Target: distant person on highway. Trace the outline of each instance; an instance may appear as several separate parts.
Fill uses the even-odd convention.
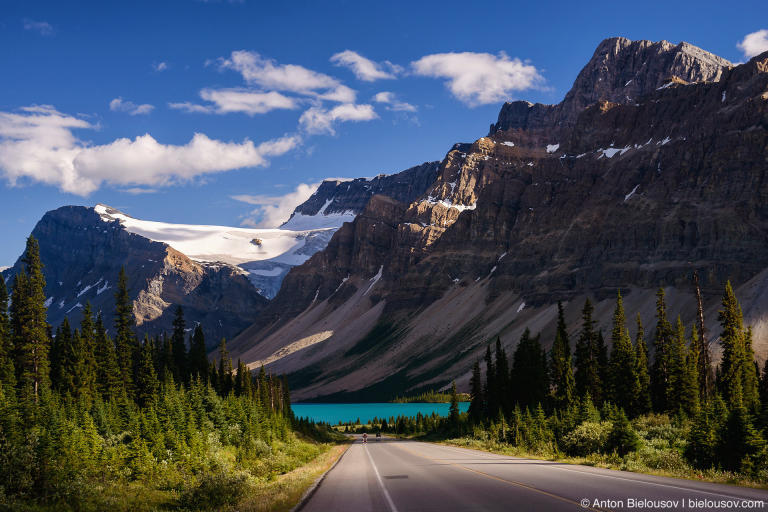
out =
[[[367,443],[367,433],[364,433],[363,436],[363,443]]]
[[[380,432],[377,432],[376,435],[376,440],[379,441],[380,441],[382,436]]]

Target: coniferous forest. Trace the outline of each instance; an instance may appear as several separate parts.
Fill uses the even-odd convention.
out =
[[[115,319],[111,337],[101,314],[84,305],[79,329],[72,329],[67,319],[54,330],[46,323],[45,284],[36,239],[29,237],[23,261],[25,270],[14,277],[9,295],[4,280],[0,279],[0,500],[0,507],[16,510],[133,510],[166,508],[197,510],[235,505],[258,486],[311,460],[329,447],[314,440],[328,435],[292,418],[289,389],[284,379],[260,372],[255,378],[241,361],[234,368],[222,338],[217,365],[208,360],[202,326],[188,329],[181,308],[177,309],[172,334],[138,339],[134,333],[134,319],[125,272],[121,272],[115,297]]]
[[[657,291],[655,335],[648,340],[639,315],[635,316],[636,339],[630,337],[621,293],[617,296],[609,344],[597,327],[591,302],[587,299],[582,308],[582,323],[575,340],[571,340],[566,327],[562,304],[558,304],[557,329],[549,352],[543,348],[540,337],[525,330],[510,359],[499,340],[488,346],[483,361],[475,361],[470,382],[471,403],[467,413],[459,415],[455,385],[452,390],[452,413],[450,417],[423,416],[376,419],[367,425],[347,424],[338,428],[343,431],[381,431],[448,441],[457,445],[519,455],[561,459],[626,470],[764,486],[768,479],[768,362],[760,369],[753,353],[751,329],[743,324],[742,311],[730,283],[726,283],[719,315],[722,358],[718,366],[713,364],[710,345],[702,335],[703,315],[700,306],[697,324],[686,328],[679,317],[672,323],[667,316],[664,290]]]

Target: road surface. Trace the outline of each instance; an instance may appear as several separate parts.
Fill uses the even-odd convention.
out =
[[[497,455],[479,451],[383,437],[380,442],[371,437],[366,445],[358,435],[356,440],[300,509],[301,512],[339,512],[378,511],[386,512],[427,511],[508,511],[659,510],[709,511],[732,510],[768,510],[768,491],[725,485],[653,476],[544,461]]]

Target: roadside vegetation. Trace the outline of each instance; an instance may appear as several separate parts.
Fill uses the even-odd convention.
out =
[[[37,242],[30,236],[24,258],[25,269],[13,279],[10,304],[4,280],[0,279],[0,496],[0,509],[37,511],[98,510],[288,510],[308,486],[341,453],[343,436],[292,417],[289,388],[283,379],[261,372],[255,377],[239,362],[234,370],[223,339],[220,343],[218,364],[210,363],[206,355],[204,334],[199,324],[188,338],[182,309],[177,309],[173,335],[139,340],[133,332],[134,320],[124,272],[120,276],[116,296],[115,338],[109,336],[99,314],[95,318],[88,303],[83,307],[80,328],[72,330],[67,319],[54,332],[46,322],[44,283]]]
[[[583,321],[573,355],[560,304],[555,340],[549,353],[543,350],[539,337],[525,331],[510,361],[497,338],[494,351],[488,346],[483,363],[475,362],[471,382],[471,403],[467,413],[459,414],[455,395],[450,417],[423,416],[375,421],[367,425],[336,427],[348,431],[378,431],[511,455],[565,461],[615,469],[768,488],[768,361],[760,372],[753,353],[751,328],[743,326],[742,311],[729,282],[725,287],[719,319],[721,325],[722,361],[716,368],[711,364],[709,346],[700,334],[704,316],[699,312],[700,323],[686,330],[679,317],[674,325],[667,319],[664,290],[658,290],[655,333],[652,341],[655,355],[651,360],[639,315],[634,342],[628,333],[622,298],[618,294],[614,314],[610,354],[601,332],[596,331],[592,306],[587,299],[582,312]]]

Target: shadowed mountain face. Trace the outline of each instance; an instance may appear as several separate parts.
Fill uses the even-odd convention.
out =
[[[183,306],[189,330],[198,322],[203,325],[209,346],[215,346],[222,337],[231,338],[253,323],[270,298],[276,294],[286,272],[326,246],[332,235],[344,222],[353,220],[374,194],[385,193],[408,203],[418,197],[436,180],[439,161],[423,164],[396,174],[343,182],[336,180],[326,181],[310,199],[298,207],[289,221],[281,229],[261,229],[173,224],[138,219],[103,204],[95,207],[68,206],[46,213],[31,233],[39,240],[46,281],[48,320],[55,328],[66,316],[75,326],[79,325],[82,309],[88,301],[96,312],[102,312],[107,326],[112,324],[115,286],[121,266],[125,266],[140,334],[171,331],[176,304]],[[22,267],[20,261],[10,269],[3,269],[3,274],[9,281]]]
[[[679,313],[690,326],[696,312],[691,277],[695,269],[701,277],[710,339],[720,334],[716,322],[717,303],[726,279],[735,283],[748,322],[754,326],[754,347],[761,361],[768,352],[768,187],[765,177],[768,154],[768,52],[739,67],[684,42],[678,45],[615,38],[602,42],[562,103],[551,106],[517,102],[505,104],[490,134],[470,144],[456,144],[440,164],[437,180],[422,196],[408,203],[376,195],[360,215],[337,231],[326,248],[289,273],[278,296],[232,344],[234,355],[253,365],[267,364],[271,371],[289,373],[298,399],[377,399],[413,388],[442,386],[454,379],[465,385],[471,365],[484,352],[486,343],[499,334],[510,354],[525,326],[543,333],[545,343],[551,342],[557,300],[566,301],[566,317],[576,333],[584,297],[595,299],[602,328],[609,326],[616,291],[621,288],[629,315],[638,312],[652,333],[655,290],[665,286],[672,319]]]
[[[121,265],[126,269],[139,333],[171,331],[175,305],[183,306],[189,328],[200,322],[204,327],[207,343],[213,347],[221,337],[232,337],[254,320],[267,301],[260,295],[240,269],[229,265],[206,265],[196,262],[167,245],[127,231],[118,221],[107,222],[91,207],[67,206],[47,213],[38,223],[31,234],[39,241],[41,258],[44,265],[49,323],[56,327],[67,315],[76,326],[80,322],[83,305],[90,301],[94,312],[103,312],[105,325],[112,327],[116,286]],[[20,261],[4,274],[10,279],[23,268]]]

